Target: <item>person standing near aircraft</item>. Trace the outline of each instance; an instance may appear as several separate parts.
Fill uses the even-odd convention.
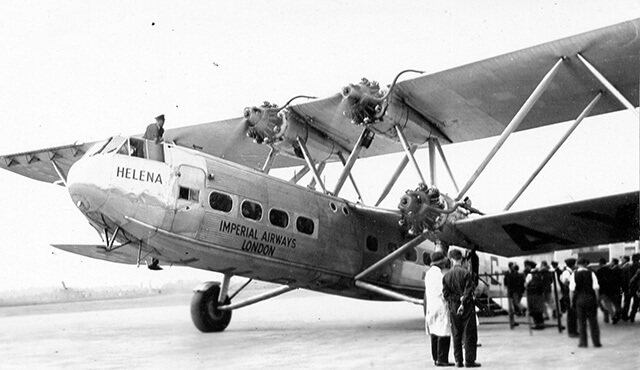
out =
[[[631,310],[628,314],[628,319],[632,324],[635,320],[636,314],[640,308],[640,269],[638,269],[634,275],[630,280],[629,292],[634,292],[635,296],[633,299],[633,304]]]
[[[578,337],[577,318],[575,308],[575,306],[571,304],[571,295],[569,287],[570,281],[573,275],[575,266],[576,260],[575,258],[569,258],[564,261],[566,266],[560,278],[561,286],[562,284],[563,299],[566,299],[567,305],[567,328],[568,336],[574,338]]]
[[[424,280],[425,284],[425,325],[426,333],[430,336],[431,350],[432,356],[435,366],[453,366],[454,364],[449,362],[448,355],[450,349],[451,335],[451,330],[449,312],[446,302],[443,295],[443,271],[447,263],[447,258],[443,252],[438,251],[431,254],[431,268],[426,272]]]
[[[594,347],[601,347],[600,334],[597,318],[598,298],[598,293],[599,289],[598,280],[595,274],[587,268],[589,261],[585,258],[580,258],[577,263],[578,267],[570,280],[570,287],[572,304],[575,304],[577,315],[579,338],[579,347],[587,347],[587,322],[589,322],[592,340]]]
[[[504,277],[504,283],[507,289],[507,293],[513,307],[513,313],[518,316],[521,316],[523,313],[523,308],[520,303],[525,290],[524,283],[524,277],[519,271],[519,266],[513,262],[509,262],[508,266],[509,270]]]
[[[550,268],[549,264],[543,260],[540,264],[539,271],[544,281],[544,287],[543,294],[544,306],[543,315],[545,320],[548,320],[552,315],[553,319],[557,313],[555,311],[555,301],[552,292],[554,277],[554,273]],[[553,313],[550,315],[549,312]]]
[[[604,315],[604,322],[609,323],[611,318],[612,323],[615,324],[618,322],[621,309],[618,304],[619,300],[615,298],[619,296],[620,288],[620,280],[614,277],[614,272],[607,263],[606,259],[602,258],[599,261],[599,267],[596,272],[596,276],[600,287],[598,304]]]
[[[157,144],[163,141],[164,128],[163,130],[165,119],[164,114],[155,117],[156,122],[151,124],[147,126],[145,133],[142,138],[149,140],[153,140]]]
[[[622,268],[623,276],[623,290],[624,298],[622,310],[622,317],[625,321],[629,320],[630,316],[629,310],[633,305],[637,305],[636,301],[638,298],[635,293],[636,292],[630,284],[631,279],[636,273],[640,268],[640,254],[635,254],[631,256],[631,261],[624,264]]]
[[[527,295],[527,307],[530,315],[533,321],[532,329],[540,330],[545,328],[543,313],[545,309],[544,292],[545,279],[542,273],[536,269],[537,264],[533,261],[527,260],[524,262],[526,275],[525,284]]]
[[[470,271],[462,267],[463,258],[461,251],[454,249],[449,252],[449,258],[453,264],[452,269],[443,276],[443,295],[447,302],[450,313],[451,327],[451,331],[453,340],[454,356],[457,367],[463,367],[463,352],[462,348],[464,342],[464,367],[480,367],[481,365],[476,362],[477,348],[477,327],[473,294],[475,287],[472,274]]]

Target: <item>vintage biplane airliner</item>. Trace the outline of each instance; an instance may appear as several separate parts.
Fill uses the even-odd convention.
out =
[[[510,257],[638,239],[638,191],[517,212],[508,209],[584,117],[626,109],[637,115],[640,60],[640,18],[612,26],[432,74],[409,70],[399,74],[386,90],[365,79],[327,98],[245,108],[243,117],[168,130],[161,144],[130,136],[1,156],[0,165],[5,169],[41,181],[65,184],[75,205],[104,239],[104,245],[54,245],[66,251],[114,262],[139,264],[141,260],[154,260],[150,267],[157,268],[159,263],[186,266],[223,273],[222,282],[208,282],[196,289],[190,313],[197,328],[204,332],[221,331],[227,327],[233,310],[300,288],[350,297],[374,300],[404,300],[421,304],[424,273],[428,265],[428,245],[453,246]],[[576,120],[551,153],[500,214],[486,215],[472,207],[465,195],[511,133],[572,120]],[[441,145],[499,135],[499,139],[467,183],[452,197],[439,191],[435,176],[437,153],[453,178]],[[344,199],[339,196],[347,180],[355,183],[350,173],[357,159],[395,152],[405,153],[374,206]],[[402,195],[397,209],[378,208],[408,164],[416,170],[421,182]],[[232,304],[232,300],[244,286],[231,290],[230,281],[234,275],[283,285],[274,290]],[[344,169],[330,189],[320,176],[326,163],[341,161]],[[413,154],[417,147],[428,147],[430,177],[427,183]],[[289,182],[269,175],[271,168],[304,165]],[[318,190],[297,184],[307,173]]]

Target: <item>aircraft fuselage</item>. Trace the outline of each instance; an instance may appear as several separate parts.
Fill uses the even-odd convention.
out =
[[[380,295],[354,286],[353,277],[409,240],[399,230],[400,212],[368,207],[318,192],[218,158],[169,144],[158,145],[137,139],[115,137],[100,150],[91,151],[74,165],[68,175],[68,187],[73,201],[98,231],[120,229],[116,236],[120,243],[130,243],[126,248],[140,248],[144,255],[151,255],[163,262],[203,269],[336,294],[367,299],[388,299]],[[420,245],[405,254],[404,258],[380,268],[363,280],[416,297],[422,296],[426,256],[434,249]]]

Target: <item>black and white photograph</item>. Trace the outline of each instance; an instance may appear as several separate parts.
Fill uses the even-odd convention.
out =
[[[639,369],[640,361],[640,179],[640,2],[628,0],[452,1],[330,1],[8,0],[0,2],[0,249],[0,368],[5,369],[421,369],[425,368],[550,369]]]

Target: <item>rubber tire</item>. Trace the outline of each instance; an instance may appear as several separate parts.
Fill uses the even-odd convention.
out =
[[[217,284],[205,291],[201,291],[195,292],[191,302],[191,315],[193,323],[200,331],[205,333],[214,332],[220,332],[226,329],[231,319],[232,311],[222,311],[217,309],[218,305],[218,299],[220,288]],[[230,303],[228,296],[223,303],[226,305]]]

